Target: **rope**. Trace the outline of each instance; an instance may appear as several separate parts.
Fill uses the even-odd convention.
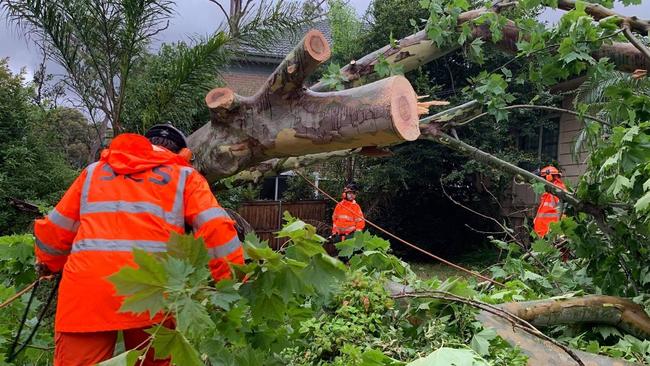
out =
[[[53,276],[49,275],[51,276],[45,276],[38,279],[6,300],[1,304],[0,305],[0,309],[6,307],[15,301],[21,296],[35,287],[40,280],[50,280]]]
[[[8,353],[7,361],[12,362],[25,348],[29,347],[29,344],[36,333],[50,306],[56,294],[61,277],[60,275],[50,275],[41,277],[28,287],[34,287],[24,311],[18,330]],[[27,338],[24,342],[20,342],[20,336],[26,321],[32,303],[39,285],[42,280],[51,280],[52,278],[56,279],[54,285],[49,294],[47,299],[38,316],[36,324],[33,326],[31,331]],[[20,347],[16,350],[16,348],[20,343]]]
[[[0,305],[0,309],[4,308],[12,303],[25,293],[29,291],[33,288],[38,284],[39,280],[38,279],[32,283],[25,288],[21,290],[14,295],[9,298],[1,304]]]
[[[364,221],[373,227],[405,245],[430,257],[440,262],[470,275],[499,286],[505,287],[505,285],[492,279],[453,263],[429,252],[407,241],[384,229],[366,218],[364,218]],[[301,173],[294,170],[294,172],[307,182],[310,185],[316,189],[328,198],[338,204],[340,202],[317,186]],[[349,211],[354,214],[351,209],[344,207]]]

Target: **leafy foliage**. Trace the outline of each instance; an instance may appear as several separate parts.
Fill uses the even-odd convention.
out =
[[[0,365],[46,366],[52,363],[53,329],[51,316],[46,318],[32,342],[33,347],[26,348],[13,363],[7,363],[6,359],[8,350],[14,339],[19,321],[23,315],[29,294],[26,294],[6,307],[0,309]],[[15,235],[11,236],[0,236],[0,287],[0,303],[4,301],[29,284],[35,279],[35,273],[33,269],[34,259],[34,238],[30,235]],[[51,290],[52,283],[45,282],[41,286],[28,315],[22,337],[31,332],[40,308]]]
[[[172,122],[177,127],[188,132],[198,129],[209,118],[204,99],[206,92],[220,84],[219,73],[225,65],[229,54],[226,45],[229,40],[224,32],[218,32],[206,39],[197,41],[193,46],[182,42],[170,45],[163,45],[157,55],[144,55],[133,69],[133,81],[129,84],[125,102],[124,125],[127,130],[143,133],[152,125],[166,121]]]
[[[174,363],[186,365],[202,365],[204,360],[213,364],[238,365],[254,364],[281,365],[404,365],[445,345],[460,350],[441,348],[432,357],[470,359],[485,360],[503,365],[520,364],[525,360],[496,337],[472,321],[472,312],[462,306],[443,306],[438,302],[426,301],[406,307],[392,299],[385,286],[390,279],[462,294],[473,293],[466,282],[461,281],[420,283],[406,264],[390,254],[389,242],[366,233],[358,233],[351,239],[339,244],[339,248],[349,260],[349,267],[327,255],[322,247],[324,239],[315,234],[315,228],[285,214],[286,224],[277,235],[287,239],[282,252],[276,252],[253,236],[247,236],[244,246],[249,261],[246,265],[233,267],[234,278],[247,278],[243,281],[223,280],[210,287],[206,286],[208,257],[202,241],[188,236],[173,236],[169,243],[167,253],[153,254],[136,251],[135,258],[138,268],[127,267],[110,277],[120,294],[127,295],[121,310],[154,313],[160,312],[177,320],[176,330],[158,326],[149,329],[158,356],[171,356]],[[473,337],[474,351],[465,345]]]
[[[172,13],[173,2],[166,0],[127,0],[117,1],[101,0],[83,1],[65,0],[49,1],[27,0],[4,1],[2,5],[11,19],[33,33],[42,48],[48,50],[49,57],[64,68],[67,74],[66,83],[79,98],[89,114],[94,117],[98,111],[105,119],[101,127],[106,128],[108,121],[119,132],[123,109],[125,93],[136,57],[143,51],[153,37],[165,28]]]
[[[349,62],[357,57],[360,49],[358,42],[362,35],[362,25],[360,20],[356,17],[356,13],[354,8],[343,0],[328,0],[329,11],[327,15],[331,30],[332,42],[332,55],[331,62],[340,64]]]
[[[42,110],[31,102],[32,90],[23,85],[23,75],[12,75],[5,59],[0,61],[0,133],[3,137],[0,143],[0,233],[25,232],[32,219],[31,215],[19,211],[8,203],[12,198],[34,202],[43,207],[53,205],[72,181],[76,172],[67,163],[55,144],[43,134],[43,125],[48,118],[49,113]]]

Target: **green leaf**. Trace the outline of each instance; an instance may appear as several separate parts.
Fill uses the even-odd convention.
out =
[[[650,206],[650,192],[646,192],[640,199],[638,199],[634,206],[637,212],[647,211],[649,204]]]
[[[195,238],[191,235],[179,235],[178,233],[172,232],[170,239],[167,244],[167,252],[169,256],[185,261],[192,265],[194,267],[199,268],[207,266],[209,258],[205,244],[202,238]]]
[[[149,310],[151,317],[163,308],[163,297],[168,281],[167,273],[161,261],[152,255],[140,249],[134,249],[134,261],[139,267],[138,269],[131,267],[124,267],[118,272],[107,278],[115,285],[118,294],[127,296],[120,309],[122,311],[129,311],[137,313],[142,313]]]
[[[555,251],[555,248],[549,244],[546,240],[540,239],[539,239],[532,243],[531,247],[533,251],[544,254],[551,253]]]
[[[473,40],[470,44],[470,55],[475,59],[476,59],[479,64],[483,64],[483,60],[482,45],[486,42],[478,38]]]
[[[337,253],[341,257],[348,257],[348,258],[352,256],[356,250],[360,250],[361,248],[357,243],[357,241],[353,239],[355,238],[349,238],[351,239],[347,239],[335,244],[335,246],[339,252]]]
[[[640,130],[639,126],[634,126],[630,128],[629,128],[625,134],[622,139],[622,141],[626,142],[630,142],[633,141],[634,137],[638,135],[640,131]]]
[[[404,365],[404,363],[391,358],[382,353],[380,350],[371,349],[362,353],[361,358],[361,362],[359,366],[395,366]]]
[[[128,296],[124,299],[120,308],[120,312],[132,312],[139,315],[148,311],[151,318],[164,308],[164,289],[151,287],[137,292],[134,295]]]
[[[177,330],[170,329],[163,326],[148,329],[146,332],[154,336],[152,345],[155,350],[155,357],[158,359],[164,359],[170,357],[173,363],[177,365],[190,366],[203,366],[204,364],[201,360],[198,353],[187,340],[184,335]]]
[[[162,263],[169,278],[168,282],[170,289],[181,290],[185,287],[186,282],[189,276],[194,272],[195,268],[189,263],[177,258],[171,257]]]
[[[534,191],[538,196],[546,191],[546,186],[545,184],[541,182],[536,181],[532,183],[533,192]]]
[[[345,266],[340,261],[323,254],[313,256],[308,267],[304,270],[304,274],[303,278],[307,284],[309,284],[314,287],[319,294],[324,295],[329,295],[337,281],[342,280],[345,276]]]
[[[483,356],[489,354],[489,350],[490,342],[492,339],[496,338],[497,334],[494,330],[490,328],[486,328],[480,332],[475,334],[472,338],[470,345],[474,351],[476,351],[479,355]]]
[[[300,220],[296,220],[290,224],[283,227],[277,234],[278,237],[292,237],[292,234],[296,234],[295,233],[303,230],[307,224],[304,222]]]
[[[386,59],[383,55],[380,55],[377,62],[374,66],[374,70],[378,75],[378,76],[382,78],[391,75],[391,70],[390,65]]]
[[[301,240],[294,245],[287,248],[286,253],[287,258],[288,258],[302,262],[308,262],[313,257],[320,254],[326,254],[325,250],[320,242],[315,242],[308,240]]]
[[[215,289],[216,291],[211,294],[211,303],[227,311],[230,309],[233,303],[240,300],[241,296],[233,286],[235,281],[229,280],[221,280],[215,284]]]
[[[265,260],[269,261],[274,260],[279,260],[282,256],[269,247],[261,248],[255,246],[251,244],[247,241],[244,240],[243,247],[248,257],[254,260]]]
[[[621,175],[617,175],[614,181],[611,185],[608,190],[608,193],[614,196],[618,196],[619,193],[625,188],[631,188],[631,184],[630,180],[626,177]]]
[[[256,322],[261,322],[265,319],[283,321],[286,310],[286,306],[282,300],[278,295],[272,294],[270,295],[265,295],[257,296],[253,304],[251,305],[252,309],[252,315]]]
[[[99,363],[97,366],[133,366],[137,363],[138,357],[144,352],[141,350],[130,350],[120,354],[108,360]]]
[[[203,306],[188,296],[183,296],[181,299],[173,303],[170,307],[175,310],[175,314],[177,321],[177,327],[181,332],[189,334],[191,336],[195,336],[199,335],[204,331],[214,328],[215,325],[204,306]]]
[[[452,6],[458,8],[462,9],[464,11],[468,10],[470,6],[469,2],[466,0],[453,0],[453,2]]]
[[[407,366],[488,366],[488,363],[480,357],[480,356],[470,349],[457,349],[445,347],[441,347],[427,356],[408,363]]]
[[[289,300],[298,294],[311,293],[311,287],[304,283],[302,279],[302,267],[298,267],[293,265],[286,265],[276,274],[274,286],[285,303],[289,302]]]

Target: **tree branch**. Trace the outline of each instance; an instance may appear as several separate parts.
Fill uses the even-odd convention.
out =
[[[639,40],[634,36],[632,32],[628,23],[624,23],[623,27],[622,29],[625,36],[629,41],[632,44],[650,61],[650,50]]]
[[[600,118],[593,116],[579,113],[572,110],[561,108],[549,106],[533,105],[513,105],[502,108],[506,110],[519,109],[536,109],[553,111],[565,113],[573,115],[581,118],[588,119],[595,121],[607,126],[611,127],[610,123]],[[484,112],[473,117],[467,120],[460,123],[452,123],[453,126],[462,126],[474,121],[489,114],[489,112]]]
[[[615,12],[611,9],[605,7],[599,4],[586,2],[585,5],[585,12],[597,21],[609,17],[615,17],[620,18],[623,22],[628,22],[633,30],[643,35],[647,35],[650,30],[650,21],[637,18],[636,16],[629,17]],[[576,2],[573,0],[558,0],[558,8],[568,11],[575,9]]]
[[[443,291],[431,290],[433,291],[415,292],[408,292],[392,295],[393,298],[414,298],[423,297],[439,299],[449,301],[457,302],[472,306],[494,315],[510,322],[512,326],[523,330],[528,333],[553,344],[561,349],[571,357],[578,365],[585,366],[580,357],[571,349],[559,342],[547,336],[527,321],[516,315],[497,306],[492,305],[476,300],[470,299],[455,295],[451,293]]]

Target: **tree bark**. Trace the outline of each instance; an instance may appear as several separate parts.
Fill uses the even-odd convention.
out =
[[[362,78],[367,77],[374,73],[374,67],[382,56],[391,64],[402,66],[405,73],[413,70],[425,64],[442,57],[460,48],[460,44],[444,49],[439,49],[427,36],[423,29],[396,42],[397,46],[388,45],[350,63],[341,69],[342,76],[347,79],[350,86],[358,85],[363,82]],[[614,62],[619,70],[627,72],[632,72],[637,69],[650,69],[650,63],[638,49],[627,43],[615,42],[610,45],[603,45],[600,50],[591,56],[597,59],[608,57]],[[519,30],[513,21],[507,21],[503,29],[503,39],[493,44],[501,51],[512,54],[517,54],[516,44],[520,38]],[[479,26],[471,25],[472,34],[468,41],[479,38],[487,42],[492,42],[492,35],[489,29],[489,24],[484,24]],[[489,12],[497,12],[493,9],[481,8],[465,12],[459,15],[458,24],[468,23]],[[598,7],[587,7],[594,10],[589,13],[596,19],[601,19],[603,14]],[[315,91],[325,91],[328,87],[322,82],[318,82],[310,88]],[[647,22],[635,18],[633,25],[639,26],[634,29],[644,29]],[[575,4],[572,0],[564,0],[562,9],[571,10]],[[522,35],[523,40],[529,39],[527,35]]]
[[[477,318],[482,324],[486,328],[494,329],[503,339],[513,346],[521,349],[528,357],[528,366],[575,365],[576,363],[569,355],[557,346],[548,341],[543,340],[520,329],[513,327],[510,321],[497,317],[483,310],[478,313]],[[585,365],[592,366],[631,366],[636,364],[629,362],[608,357],[576,350],[572,350],[582,361]]]
[[[617,13],[610,9],[599,4],[591,3],[585,3],[585,12],[596,20],[600,20],[609,17],[615,17],[620,18],[622,22],[629,22],[631,29],[636,32],[642,35],[647,35],[650,30],[650,21],[641,19],[635,16],[628,17]],[[575,7],[576,2],[573,0],[558,0],[558,8],[568,11],[573,10]]]
[[[188,140],[195,157],[195,166],[211,181],[234,174],[250,166],[269,159],[305,155],[368,146],[383,146],[417,139],[419,133],[416,95],[408,80],[401,76],[390,77],[361,87],[336,92],[320,93],[308,90],[303,85],[303,81],[323,62],[329,58],[330,52],[327,42],[319,31],[311,30],[278,67],[259,91],[253,97],[243,97],[226,88],[213,89],[205,98],[211,114],[211,121],[192,134]]]
[[[293,157],[271,159],[252,167],[246,169],[228,178],[227,182],[223,180],[216,184],[215,188],[219,190],[248,183],[258,183],[267,177],[272,177],[290,170],[302,168],[330,160],[346,158],[354,154],[358,153],[363,149],[356,149],[340,150],[330,152]]]
[[[548,299],[524,302],[512,302],[499,305],[500,308],[530,323],[536,327],[543,327],[566,324],[604,324],[616,327],[641,339],[650,339],[650,318],[641,306],[629,300],[617,297],[601,295],[590,295],[586,296],[562,299]],[[498,334],[512,345],[520,347],[529,357],[528,365],[562,365],[575,363],[567,355],[552,344],[512,327],[511,323],[482,310],[476,318],[485,326],[496,330]],[[600,365],[604,366],[633,365],[633,363],[579,351],[574,351],[586,365]]]
[[[270,165],[264,160],[351,149],[367,146],[384,146],[417,139],[417,109],[413,100],[415,94],[407,81],[400,77],[389,78],[361,87],[338,92],[322,93],[326,88],[323,83],[317,83],[309,90],[302,85],[305,78],[330,56],[329,46],[320,32],[312,30],[287,57],[254,97],[241,97],[228,88],[216,88],[205,97],[211,112],[211,121],[189,137],[189,142],[196,158],[196,167],[203,172],[210,181],[229,176],[257,164]],[[341,72],[351,86],[363,83],[363,78],[374,74],[374,67],[382,55],[391,63],[399,65],[407,72],[456,50],[459,46],[442,49],[435,46],[423,30],[399,41],[397,47],[386,46],[344,67]],[[637,69],[650,69],[650,61],[634,45],[627,43],[605,44],[591,56],[596,58],[609,57],[620,70],[631,72]],[[515,53],[520,34],[514,22],[508,20],[503,29],[503,39],[493,44],[504,52]],[[462,13],[459,17],[459,24],[471,22],[486,13],[499,10],[482,8]],[[479,26],[471,25],[471,37],[490,40],[492,36],[487,23]],[[629,25],[641,29],[648,22],[626,17]],[[589,7],[588,11],[596,19],[607,14],[597,7]],[[571,9],[574,5],[571,0],[565,0],[561,8]]]
[[[563,324],[575,324],[584,323],[607,324],[618,328],[641,339],[650,339],[650,318],[641,306],[627,299],[612,296],[598,295],[577,297],[562,299],[550,299],[522,302],[513,302],[500,305],[503,309],[531,323],[536,327],[544,327]]]

